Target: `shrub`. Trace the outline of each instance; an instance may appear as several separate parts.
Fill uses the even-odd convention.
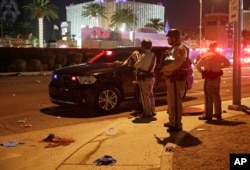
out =
[[[66,54],[58,54],[55,59],[55,65],[59,65],[64,66],[67,64],[67,58]]]
[[[15,72],[15,71],[19,72],[23,72],[27,70],[27,64],[25,60],[21,59],[15,59],[11,60],[9,65],[7,66],[7,70],[10,72]]]
[[[54,68],[55,60],[56,57],[55,54],[48,54],[50,55],[46,55],[40,56],[40,61],[41,59],[42,64],[46,64],[48,68],[48,70],[52,70]]]
[[[28,63],[28,70],[31,71],[42,71],[43,69],[42,68],[42,64],[40,60],[38,59],[30,59]]]
[[[68,65],[78,64],[82,63],[83,59],[83,55],[81,53],[73,52],[69,52],[67,56]]]

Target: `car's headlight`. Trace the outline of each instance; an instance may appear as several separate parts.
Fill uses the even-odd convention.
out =
[[[80,84],[92,84],[96,82],[96,78],[93,76],[76,76]]]
[[[58,75],[54,73],[52,75],[52,79],[54,80],[58,80]]]

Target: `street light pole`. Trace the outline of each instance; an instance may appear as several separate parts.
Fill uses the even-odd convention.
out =
[[[3,46],[3,18],[2,17],[0,18],[1,22],[1,36],[2,42],[1,42]]]
[[[199,0],[200,4],[200,24],[199,29],[200,33],[199,31],[200,40],[200,44],[199,42],[200,48],[200,57],[201,55],[202,41],[202,0]]]
[[[135,0],[133,0],[133,14],[134,12],[133,17],[133,46],[135,47],[136,46],[135,39]]]

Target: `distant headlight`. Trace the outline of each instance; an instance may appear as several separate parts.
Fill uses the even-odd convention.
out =
[[[93,76],[76,76],[80,84],[92,84],[96,82],[96,78]]]

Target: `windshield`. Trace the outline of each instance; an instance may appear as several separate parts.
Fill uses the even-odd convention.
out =
[[[106,50],[104,51],[103,51],[99,53],[88,61],[88,63],[92,64],[95,63],[111,63],[118,62],[118,60],[121,64],[122,63],[127,59],[128,59],[131,54],[131,52],[127,51],[129,52],[122,51],[124,52],[117,52],[110,50]]]

